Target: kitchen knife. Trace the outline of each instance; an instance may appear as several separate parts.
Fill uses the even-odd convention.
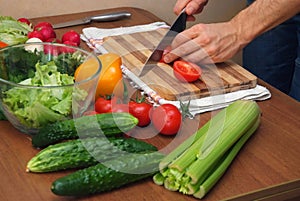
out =
[[[152,53],[148,58],[143,67],[139,75],[140,77],[145,75],[148,72],[154,68],[162,57],[163,52],[167,46],[171,44],[176,35],[186,29],[186,21],[187,15],[185,11],[185,9],[183,9],[174,22],[171,26],[169,30],[164,36]]]
[[[106,22],[119,20],[125,18],[127,18],[131,16],[131,13],[124,11],[119,12],[107,13],[89,17],[82,18],[84,19],[79,19],[65,22],[52,25],[54,26],[52,27],[56,29],[61,28],[68,27],[77,25],[88,24],[92,22],[92,21],[99,22]]]

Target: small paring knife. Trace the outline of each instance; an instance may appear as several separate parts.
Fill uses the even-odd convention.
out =
[[[89,17],[84,17],[86,18],[74,20],[56,24],[53,25],[54,30],[55,29],[67,27],[91,23],[92,21],[95,22],[107,22],[114,21],[126,18],[131,17],[131,13],[124,11],[119,12],[107,13],[106,13]]]

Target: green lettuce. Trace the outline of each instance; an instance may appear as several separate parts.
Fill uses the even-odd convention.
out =
[[[15,87],[5,92],[4,93],[5,97],[3,100],[4,104],[8,107],[19,120],[21,124],[25,125],[30,128],[39,128],[51,122],[62,120],[71,115],[72,109],[72,98],[74,91],[72,86],[65,86],[67,87],[49,88],[46,87],[42,88],[33,88]],[[58,72],[57,67],[54,61],[51,61],[46,64],[37,63],[34,77],[22,81],[19,83],[23,85],[40,86],[61,86],[74,84],[74,77]],[[81,91],[81,96],[79,97],[82,101],[88,94]]]
[[[20,22],[13,18],[9,16],[0,16],[0,41],[2,41],[10,45],[21,44],[26,42],[28,38],[27,36],[28,32],[32,31],[32,28],[28,25],[25,23]]]

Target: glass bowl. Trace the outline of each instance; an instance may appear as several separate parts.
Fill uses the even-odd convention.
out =
[[[101,72],[101,63],[97,56],[80,48],[56,43],[28,43],[19,45],[10,46],[0,49],[0,106],[5,116],[11,124],[21,132],[33,135],[41,128],[50,123],[61,120],[80,117],[86,111],[94,107],[94,97],[98,80]],[[89,72],[82,76],[75,75],[76,70],[80,66],[80,72]]]

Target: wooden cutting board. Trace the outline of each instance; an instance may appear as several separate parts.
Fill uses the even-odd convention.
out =
[[[169,65],[164,63],[160,63],[144,76],[139,78],[159,95],[167,100],[186,100],[231,92],[239,90],[252,88],[256,86],[258,78],[239,65],[230,61],[226,62],[213,65],[201,66],[202,70],[202,75],[200,79],[193,83],[185,83],[181,82],[174,77],[172,67]],[[159,29],[154,31],[142,32],[124,35],[105,37],[103,46],[107,51],[116,53],[122,56],[123,64],[133,73],[138,76],[147,59],[167,31],[167,29]]]

